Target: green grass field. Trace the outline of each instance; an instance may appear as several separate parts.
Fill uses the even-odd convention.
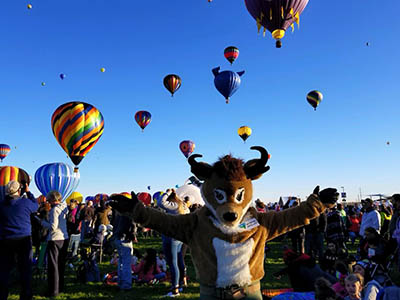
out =
[[[165,294],[169,291],[169,287],[168,283],[160,283],[156,285],[138,285],[134,284],[132,290],[127,292],[120,292],[116,286],[108,286],[102,283],[92,283],[82,284],[77,282],[76,277],[76,273],[67,267],[66,272],[66,291],[53,299],[87,299],[91,300],[98,299],[132,299],[136,300],[147,299],[162,299]],[[286,275],[279,280],[273,279],[272,274],[285,266],[282,259],[282,247],[286,241],[274,241],[268,243],[270,250],[267,257],[265,267],[265,276],[262,281],[262,288],[274,289],[275,288],[289,288],[290,284]],[[189,251],[185,258],[189,279],[188,286],[182,294],[177,299],[199,299],[199,285],[195,280],[195,274]],[[154,248],[161,251],[161,238],[140,238],[138,244],[133,245],[143,254],[146,248]],[[49,299],[44,297],[47,287],[47,280],[42,280],[34,279],[33,285],[34,299]],[[103,259],[103,263],[99,265],[101,277],[108,272],[116,270],[116,267],[109,264],[110,258],[106,256]],[[13,283],[10,292],[9,299],[15,300],[19,299],[18,290],[18,285]],[[400,282],[400,274],[396,272],[392,274],[392,278],[399,286]],[[349,250],[354,253],[355,247]]]

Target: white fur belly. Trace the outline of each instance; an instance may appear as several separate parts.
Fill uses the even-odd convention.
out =
[[[216,287],[226,287],[235,284],[242,286],[251,283],[251,277],[249,265],[249,261],[252,253],[252,249],[255,241],[251,239],[243,243],[230,243],[214,237],[213,244],[217,259],[217,278]]]

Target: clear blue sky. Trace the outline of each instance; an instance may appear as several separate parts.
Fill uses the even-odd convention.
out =
[[[296,195],[303,197],[311,193],[315,185],[339,187],[344,186],[350,200],[356,199],[360,188],[363,194],[399,192],[400,107],[398,82],[400,65],[398,56],[400,29],[398,21],[400,2],[363,0],[310,1],[301,17],[300,29],[285,36],[282,49],[276,49],[268,32],[265,38],[257,34],[256,24],[246,9],[243,1],[214,0],[211,4],[204,0],[160,0],[156,1],[100,0],[32,0],[33,9],[28,10],[26,1],[3,1],[0,12],[0,102],[0,143],[9,144],[13,149],[2,165],[20,166],[33,176],[36,170],[44,164],[59,161],[72,164],[52,134],[50,123],[51,115],[59,105],[76,99],[90,103],[101,111],[105,120],[104,134],[80,165],[81,181],[77,190],[86,196],[95,194],[128,191],[145,191],[149,184],[153,192],[183,183],[191,174],[190,168],[178,147],[181,140],[190,139],[196,143],[195,153],[203,153],[203,160],[212,163],[221,155],[231,153],[246,160],[260,155],[248,147],[262,144],[271,154],[270,171],[254,184],[254,195],[266,202],[277,201],[279,196]],[[245,70],[241,86],[228,105],[214,87],[211,69],[217,66],[236,71]],[[162,84],[162,78],[169,73],[179,74],[183,80],[181,88],[172,99]],[[139,110],[149,110],[154,117],[143,133],[134,121],[134,113]],[[315,113],[306,101],[306,94],[312,89],[319,89],[325,97]],[[235,44],[240,50],[240,56],[231,68],[223,55],[224,47]],[[237,128],[243,125],[251,126],[253,133],[245,145],[237,135]],[[62,81],[58,77],[61,72],[68,76]],[[33,184],[32,189],[36,196],[40,194]],[[102,67],[106,68],[105,74],[98,71]]]

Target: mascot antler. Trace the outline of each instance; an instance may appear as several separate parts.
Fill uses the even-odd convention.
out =
[[[203,156],[199,154],[194,154],[189,157],[188,161],[191,166],[191,171],[195,176],[201,180],[204,180],[210,177],[213,171],[213,167],[207,163],[202,162],[198,162],[194,159]]]
[[[258,159],[253,159],[245,163],[244,168],[243,166],[246,175],[248,179],[254,180],[259,178],[263,173],[267,172],[270,168],[270,167],[266,165],[268,161],[268,154],[267,150],[260,146],[252,146],[250,149],[259,151],[261,153],[261,157]]]

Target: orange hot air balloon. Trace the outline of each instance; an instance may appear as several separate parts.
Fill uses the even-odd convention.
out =
[[[25,183],[30,183],[30,177],[26,171],[20,168],[11,166],[3,166],[5,167],[0,167],[0,199],[4,199],[5,195],[5,189],[8,182],[12,180],[17,181],[22,184]]]

